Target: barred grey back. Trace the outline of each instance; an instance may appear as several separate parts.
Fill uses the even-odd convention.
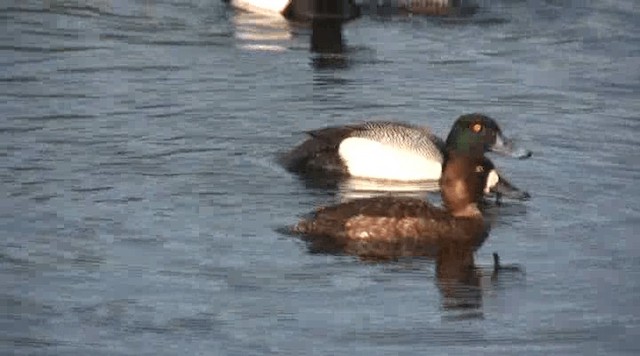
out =
[[[368,122],[360,126],[360,130],[353,132],[352,136],[370,139],[399,149],[415,153],[425,158],[441,162],[443,161],[443,154],[445,147],[444,141],[435,135],[426,127],[413,126],[408,124],[389,122]]]

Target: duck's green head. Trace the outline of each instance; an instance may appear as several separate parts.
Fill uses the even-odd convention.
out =
[[[459,116],[454,124],[446,140],[446,147],[447,151],[455,151],[459,153],[474,155],[482,155],[486,152],[491,151],[518,158],[527,158],[531,156],[531,152],[524,149],[516,149],[513,142],[504,137],[500,128],[494,119],[482,114],[476,113]]]

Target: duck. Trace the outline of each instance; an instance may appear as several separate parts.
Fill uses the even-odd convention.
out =
[[[369,121],[358,124],[328,127],[305,132],[309,137],[291,150],[279,156],[279,162],[287,171],[304,176],[325,176],[333,178],[345,178],[350,177],[400,182],[436,181],[440,179],[446,151],[470,134],[483,138],[482,152],[492,151],[504,155],[524,159],[532,155],[531,151],[516,147],[513,142],[505,137],[496,121],[487,115],[478,113],[460,115],[454,123],[446,139],[442,140],[427,127],[400,122],[382,121]]]
[[[482,130],[471,130],[459,136],[455,143],[446,153],[446,162],[440,179],[442,206],[438,207],[422,199],[390,195],[357,199],[320,208],[290,228],[292,232],[310,243],[310,251],[340,253],[375,259],[393,259],[403,257],[437,257],[439,251],[445,249],[451,251],[474,251],[482,245],[489,233],[490,225],[484,218],[479,206],[488,184],[497,174],[491,161],[483,156],[486,138],[482,134]]]

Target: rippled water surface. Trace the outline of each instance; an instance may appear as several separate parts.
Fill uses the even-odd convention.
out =
[[[309,52],[309,28],[232,10],[218,0],[78,0],[6,1],[0,3],[0,291],[0,354],[120,355],[213,354],[219,355],[308,354],[637,354],[640,350],[640,167],[640,97],[640,6],[636,0],[484,1],[478,14],[470,18],[364,17],[345,26],[346,54],[324,57]],[[531,193],[534,199],[497,206],[491,236],[477,254],[476,263],[490,273],[491,253],[497,251],[505,263],[519,263],[527,272],[482,277],[473,308],[450,308],[435,277],[433,262],[426,259],[371,264],[352,257],[310,253],[303,243],[278,231],[318,205],[335,201],[337,192],[304,183],[275,164],[275,155],[299,142],[305,130],[377,117],[428,125],[443,136],[459,114],[481,110],[500,121],[505,132],[535,152],[529,161],[495,160],[512,182]]]

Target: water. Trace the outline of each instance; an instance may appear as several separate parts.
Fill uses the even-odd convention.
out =
[[[474,354],[636,354],[640,349],[640,242],[635,234],[640,228],[639,156],[640,8],[635,0],[507,1],[482,2],[481,12],[470,18],[364,17],[344,27],[347,51],[342,57],[310,54],[308,28],[231,10],[218,0],[121,1],[2,1],[0,41],[0,232],[0,354],[120,355],[175,354],[257,355],[270,354]],[[497,281],[482,277],[475,309],[449,308],[435,278],[433,262],[420,260],[368,264],[351,257],[310,253],[302,242],[277,232],[317,205],[336,201],[335,191],[308,186],[273,163],[275,154],[300,142],[304,130],[376,117],[428,124],[443,136],[459,113],[486,112],[535,154],[529,161],[495,160],[512,182],[534,195],[528,203],[511,202],[498,209],[490,238],[477,253],[476,263],[487,271],[495,250],[505,263],[521,264],[527,274],[502,274]]]

